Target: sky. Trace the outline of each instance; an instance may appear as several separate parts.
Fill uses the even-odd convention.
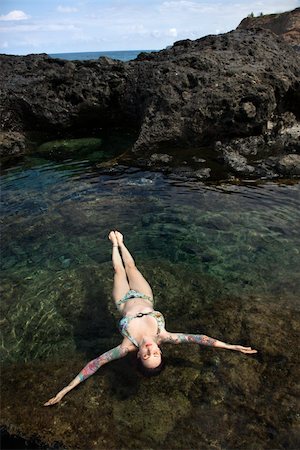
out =
[[[32,53],[55,53],[130,50],[156,50],[164,48],[181,39],[195,39],[210,34],[224,33],[237,27],[241,20],[252,12],[256,15],[288,11],[300,6],[300,0],[265,0],[261,1],[243,0],[173,0],[169,1],[157,0],[0,0],[0,53],[22,55]]]

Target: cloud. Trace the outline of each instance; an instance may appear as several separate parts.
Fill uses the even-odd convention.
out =
[[[24,12],[20,10],[14,10],[5,15],[0,16],[0,20],[3,21],[13,21],[26,20],[30,18],[31,17]]]
[[[9,46],[7,41],[3,42],[0,42],[0,48],[3,49],[9,48],[7,47]]]
[[[166,34],[168,35],[166,36],[177,37],[178,33],[176,28],[170,28],[167,32]]]
[[[71,31],[81,31],[81,28],[73,24],[57,23],[50,23],[46,24],[41,24],[19,25],[17,25],[9,27],[0,27],[0,31],[3,32],[44,32]]]
[[[40,45],[40,40],[32,37],[26,37],[26,38],[18,42],[21,47],[25,47],[29,46],[32,50],[36,50],[39,49]]]
[[[210,4],[210,2],[200,2],[198,3],[194,1],[182,0],[178,0],[180,1],[166,1],[161,4],[160,8],[162,11],[166,11],[171,10],[179,12],[202,13],[215,11],[216,9],[220,8],[220,7],[219,3],[218,5]]]
[[[73,24],[67,24],[61,23],[55,24],[55,23],[53,24],[49,24],[44,26],[43,31],[76,31],[76,30],[80,31],[81,29],[81,28]]]
[[[163,2],[161,6],[163,7],[170,8],[178,8],[194,6],[195,4],[195,2],[188,1],[184,0],[181,0],[177,1],[167,1]]]
[[[130,32],[135,33],[133,34],[143,35],[148,33],[148,31],[144,26],[143,24],[136,24],[128,27]]]
[[[63,13],[71,13],[78,12],[78,9],[74,7],[69,7],[60,5],[57,7],[57,11]]]
[[[156,30],[154,30],[151,32],[151,36],[157,39],[158,37],[159,39],[161,35],[160,31]]]

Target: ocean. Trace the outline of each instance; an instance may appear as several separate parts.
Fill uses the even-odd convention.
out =
[[[90,52],[80,52],[64,53],[50,54],[49,56],[55,58],[59,58],[69,60],[95,60],[103,56],[123,61],[127,61],[135,59],[141,52],[151,52],[156,50],[129,50],[125,51],[112,51]]]

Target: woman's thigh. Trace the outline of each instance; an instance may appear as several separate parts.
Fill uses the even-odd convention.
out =
[[[114,274],[114,282],[112,294],[117,307],[120,311],[123,309],[123,305],[118,306],[117,303],[120,299],[121,300],[130,289],[127,279],[125,271],[123,272]]]
[[[153,298],[153,295],[151,287],[147,281],[143,276],[139,270],[135,267],[130,268],[126,268],[127,278],[128,276],[129,285],[130,289],[137,291],[150,297]]]

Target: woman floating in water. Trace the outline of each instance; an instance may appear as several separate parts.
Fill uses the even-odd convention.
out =
[[[110,231],[109,238],[112,243],[112,259],[114,270],[113,296],[117,308],[123,316],[119,324],[119,329],[124,338],[121,344],[89,362],[75,378],[53,398],[46,402],[45,406],[53,405],[59,402],[67,393],[93,374],[101,367],[111,361],[125,357],[130,352],[137,351],[138,367],[143,374],[149,376],[159,374],[164,365],[163,359],[159,345],[163,343],[192,343],[219,348],[233,350],[248,354],[252,354],[258,352],[250,347],[228,344],[204,335],[199,335],[168,332],[165,328],[164,317],[159,311],[155,311],[151,287],[137,268],[133,259],[123,241],[123,235],[117,231]]]

